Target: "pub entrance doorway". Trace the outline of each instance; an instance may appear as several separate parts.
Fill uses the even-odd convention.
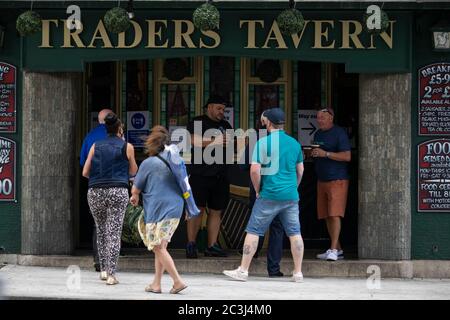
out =
[[[254,128],[263,109],[280,106],[287,112],[287,132],[297,139],[304,128],[299,128],[298,113],[304,110],[315,110],[323,106],[332,106],[336,111],[335,123],[346,128],[352,142],[352,161],[349,166],[351,177],[346,216],[342,225],[341,241],[347,252],[357,252],[357,212],[358,190],[357,186],[358,152],[358,75],[345,73],[345,65],[315,62],[279,61],[280,73],[277,79],[269,83],[261,80],[258,75],[258,68],[266,60],[234,57],[183,57],[186,75],[181,79],[171,79],[165,73],[165,59],[139,60],[116,62],[97,62],[87,64],[84,79],[84,104],[80,124],[79,146],[87,132],[97,124],[96,113],[107,106],[119,115],[127,126],[127,139],[135,145],[138,164],[146,158],[142,146],[132,131],[130,119],[136,113],[142,114],[147,124],[141,133],[159,123],[171,130],[185,126],[190,119],[203,112],[203,103],[211,94],[218,93],[229,98],[228,119],[233,128]],[[324,222],[316,219],[316,181],[312,161],[305,163],[305,174],[300,190],[301,224],[306,248],[325,249],[329,241]],[[78,248],[91,248],[93,221],[86,202],[87,180],[81,177],[80,171],[76,233]],[[232,194],[244,203],[248,197],[248,176],[234,164],[230,170]],[[237,249],[241,246],[246,217],[242,217],[239,230],[224,223],[220,238],[221,244],[229,249]],[[171,244],[172,248],[184,249],[186,241],[186,228],[184,220],[178,228]],[[238,208],[229,205],[227,215],[236,216]],[[286,238],[285,249],[290,248]],[[127,244],[123,247],[134,247]]]

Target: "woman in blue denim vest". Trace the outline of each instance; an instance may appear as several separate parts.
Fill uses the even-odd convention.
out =
[[[88,201],[97,229],[97,243],[99,252],[101,275],[101,280],[106,280],[106,284],[113,285],[119,283],[115,276],[117,262],[119,257],[121,244],[121,235],[125,211],[129,200],[128,189],[129,177],[135,175],[137,171],[137,166],[132,145],[124,141],[122,124],[115,114],[111,113],[104,118],[108,137],[95,143],[91,148],[83,170],[83,176],[89,178]]]

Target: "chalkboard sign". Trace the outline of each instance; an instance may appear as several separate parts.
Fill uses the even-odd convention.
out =
[[[0,136],[0,201],[16,201],[16,179],[15,181],[16,173],[16,143],[9,139]]]
[[[9,64],[0,61],[0,132],[12,133],[16,132],[16,68]]]
[[[419,84],[418,108],[419,112],[419,135],[450,135],[450,63],[434,63],[426,66],[420,69],[418,74]]]
[[[425,211],[436,212],[450,212],[450,139],[438,139],[426,141],[418,145],[418,211],[427,212]]]

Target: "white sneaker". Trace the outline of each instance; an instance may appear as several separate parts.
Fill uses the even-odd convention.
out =
[[[238,281],[247,281],[248,277],[248,272],[244,271],[243,272],[239,266],[237,269],[233,270],[224,270],[223,273],[224,274],[229,277],[234,279]]]
[[[323,253],[319,254],[316,255],[316,258],[319,259],[323,260],[327,260],[328,255],[331,250],[332,252],[332,249],[329,249]],[[337,250],[337,259],[340,260],[344,259],[343,250]]]
[[[328,251],[328,254],[326,258],[327,261],[334,261],[338,260],[338,251],[336,249],[332,249]]]
[[[298,272],[300,273],[293,273],[292,280],[293,282],[297,282],[299,283],[303,282],[303,276],[302,272]]]

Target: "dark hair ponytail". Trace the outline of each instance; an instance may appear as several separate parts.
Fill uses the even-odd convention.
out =
[[[113,113],[108,113],[104,120],[107,132],[110,135],[116,135],[119,131],[120,126],[121,128],[122,123],[120,119]]]

